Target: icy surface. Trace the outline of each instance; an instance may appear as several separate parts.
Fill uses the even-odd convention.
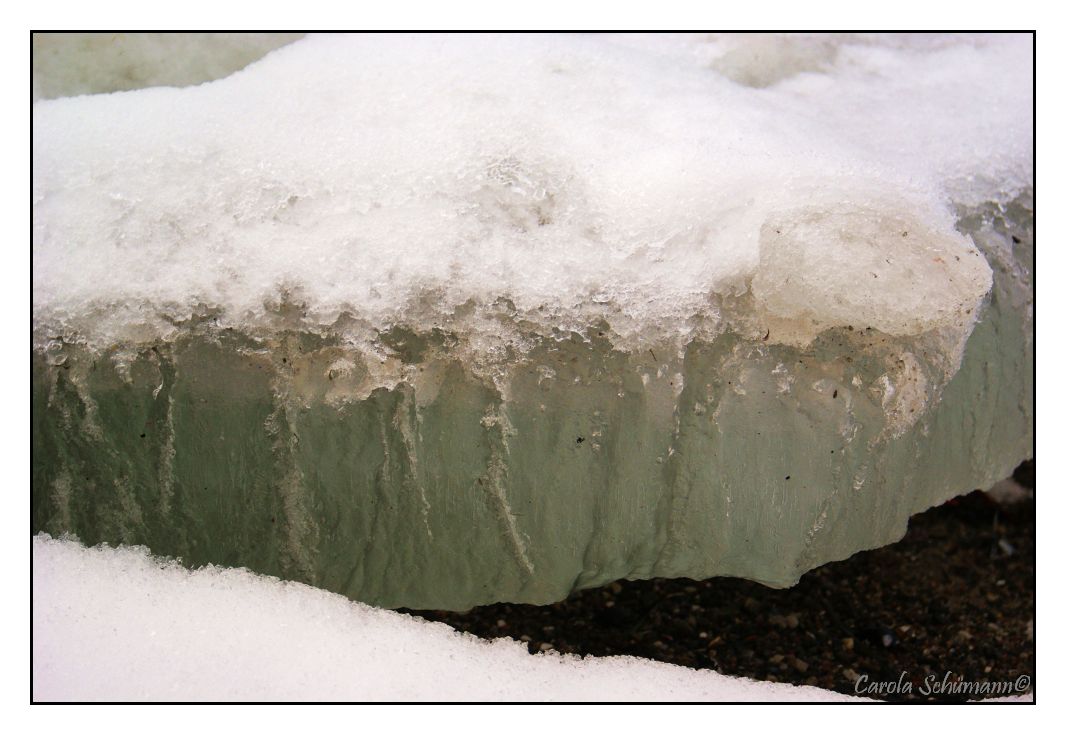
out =
[[[186,86],[222,78],[260,58],[271,50],[303,37],[296,33],[34,33],[32,38],[33,94],[34,100],[137,89],[154,86]]]
[[[752,681],[629,657],[587,658],[549,654],[530,656],[523,644],[507,639],[490,643],[408,615],[368,607],[319,590],[238,570],[209,567],[191,573],[173,563],[151,558],[138,548],[86,548],[74,542],[38,536],[33,539],[33,695],[35,700],[750,700],[837,701],[851,698],[821,689]]]
[[[953,205],[1008,200],[1032,182],[1032,44],[1029,35],[960,37],[491,37],[312,37],[290,45],[224,80],[196,87],[44,101],[34,107],[34,328],[38,347],[58,337],[102,346],[164,338],[194,314],[250,332],[271,329],[273,315],[288,308],[305,329],[328,325],[360,343],[371,332],[397,325],[448,329],[478,353],[523,348],[523,336],[607,324],[613,345],[629,350],[714,336],[729,328],[777,343],[804,345],[826,328],[859,322],[893,336],[937,334],[937,349],[955,363],[992,279],[986,261],[954,227]]]

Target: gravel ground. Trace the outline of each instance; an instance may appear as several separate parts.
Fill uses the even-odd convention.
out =
[[[1035,693],[1033,624],[1035,604],[1035,500],[999,505],[982,492],[974,492],[912,518],[907,536],[899,543],[817,568],[790,589],[776,590],[742,579],[623,581],[575,594],[563,602],[547,606],[501,604],[479,607],[468,612],[416,611],[420,615],[484,638],[509,637],[527,642],[531,653],[549,650],[585,655],[630,655],[761,680],[806,684],[854,695],[857,681],[869,697],[871,683],[910,681],[910,691],[886,692],[878,698],[896,700],[954,701],[981,697],[930,691],[930,681],[1014,682],[1028,675]],[[1015,479],[1025,487],[1035,487],[1035,465],[1031,460],[1017,469]]]

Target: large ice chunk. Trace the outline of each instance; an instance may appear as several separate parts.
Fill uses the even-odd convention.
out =
[[[546,602],[617,577],[733,574],[783,586],[815,565],[899,538],[909,515],[972,487],[991,485],[1032,452],[1032,44],[1030,36],[515,37],[510,36],[314,37],[292,44],[224,80],[195,87],[41,101],[34,106],[34,529],[137,544],[189,561],[240,564],[385,605],[459,608],[500,599]]]

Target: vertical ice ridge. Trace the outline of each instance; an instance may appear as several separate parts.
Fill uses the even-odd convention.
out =
[[[84,413],[81,424],[82,429],[92,440],[103,441],[103,432],[98,417],[98,406],[88,387],[88,372],[95,368],[95,361],[92,361],[87,368],[86,363],[80,363],[69,372],[69,381],[74,388],[77,396],[83,407]]]
[[[157,365],[160,375],[160,383],[153,393],[153,399],[158,401],[160,393],[165,390],[165,405],[159,459],[158,477],[159,495],[159,511],[164,516],[169,515],[173,496],[174,472],[174,463],[176,455],[174,417],[175,407],[173,395],[173,388],[176,378],[176,365],[160,355],[155,349],[149,353],[152,361]]]
[[[316,547],[317,528],[310,511],[306,506],[307,492],[298,462],[300,440],[293,422],[293,418],[298,406],[292,390],[293,370],[290,350],[286,347],[281,348],[282,364],[275,367],[273,383],[274,409],[266,420],[266,430],[274,437],[272,452],[279,469],[278,489],[282,502],[286,539],[285,548],[290,562],[304,579],[314,583],[315,576],[313,559]]]
[[[131,544],[136,542],[144,527],[143,513],[135,495],[135,491],[127,474],[123,473],[117,477],[114,483],[116,500],[118,505],[117,512],[112,516],[112,520],[118,528],[118,532],[122,543]]]
[[[163,431],[163,438],[160,452],[159,481],[160,511],[164,516],[169,514],[173,495],[175,448],[175,433],[173,420],[174,410],[174,402],[172,394],[168,393]]]
[[[518,529],[516,517],[509,502],[507,492],[507,470],[510,452],[508,438],[515,433],[502,401],[485,415],[480,423],[487,429],[490,446],[490,459],[481,484],[487,488],[491,503],[501,523],[513,555],[522,568],[531,576],[534,572],[534,566],[529,555],[527,538]]]
[[[404,483],[417,490],[420,499],[422,519],[429,539],[433,540],[433,533],[430,524],[430,504],[428,500],[425,487],[420,475],[418,452],[418,436],[412,421],[417,420],[418,407],[414,397],[414,389],[402,384],[400,388],[401,399],[396,408],[393,420],[393,425],[400,433],[408,459],[409,471]]]
[[[73,527],[71,512],[72,486],[72,480],[69,472],[63,470],[55,479],[52,484],[51,498],[56,510],[56,517],[52,524],[62,533],[69,532]]]

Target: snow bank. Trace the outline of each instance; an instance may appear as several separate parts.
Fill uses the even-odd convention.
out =
[[[625,348],[713,335],[742,323],[774,324],[770,342],[807,343],[817,332],[856,320],[898,337],[945,329],[963,342],[990,283],[990,269],[969,240],[954,230],[953,202],[1007,201],[1032,180],[1032,44],[1030,36],[587,37],[453,36],[315,36],[287,46],[224,80],[186,89],[158,89],[38,102],[34,109],[34,321],[38,347],[57,337],[100,344],[157,339],[196,314],[247,331],[270,327],[274,315],[287,310],[304,325],[348,329],[352,338],[398,324],[451,330],[477,349],[498,345],[501,315],[528,335],[609,323],[612,342]]]
[[[92,548],[42,535],[33,539],[33,695],[36,700],[772,700],[827,701],[850,699],[822,689],[752,681],[629,657],[585,658],[548,653],[529,656],[524,645],[509,639],[490,643],[405,614],[373,608],[311,587],[258,576],[244,570],[209,567],[190,572],[174,563],[149,557],[142,548]]]

